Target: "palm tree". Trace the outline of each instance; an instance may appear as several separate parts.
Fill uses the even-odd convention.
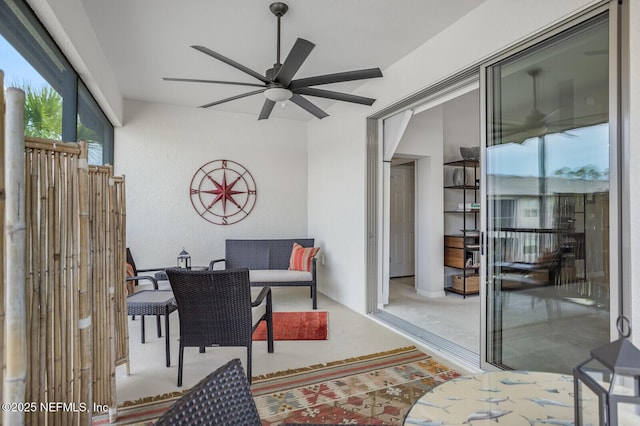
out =
[[[25,134],[29,136],[57,140],[62,139],[62,97],[52,88],[46,85],[38,90],[32,88],[30,85],[26,84],[21,87],[25,94],[25,112],[24,116],[25,128]]]
[[[13,84],[13,87],[17,87],[25,92],[25,108],[24,115],[25,135],[28,136],[56,140],[62,140],[62,98],[51,86],[43,86],[37,89],[32,87],[27,81],[21,84]],[[89,164],[102,164],[102,145],[97,134],[92,129],[81,124],[78,117],[77,140],[87,141],[89,146]]]

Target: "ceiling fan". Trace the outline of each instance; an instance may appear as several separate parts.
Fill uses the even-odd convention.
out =
[[[276,63],[263,75],[205,47],[195,45],[190,47],[221,61],[259,80],[261,83],[251,83],[226,81],[180,78],[162,78],[166,81],[172,81],[206,83],[259,87],[259,89],[206,104],[200,107],[205,108],[257,94],[263,93],[266,98],[259,116],[257,120],[268,119],[276,103],[290,100],[303,109],[320,119],[327,117],[327,113],[301,95],[318,97],[366,105],[371,106],[376,99],[344,93],[315,88],[311,86],[382,77],[382,73],[379,68],[364,69],[316,76],[293,80],[295,75],[315,46],[314,44],[302,38],[298,38],[283,63],[280,62],[280,25],[281,18],[288,10],[288,6],[280,1],[270,4],[270,10],[277,18],[277,46]]]
[[[516,137],[511,142],[522,143],[529,138],[542,136],[550,132],[550,127],[549,119],[558,113],[558,109],[548,114],[544,114],[538,110],[537,99],[538,99],[537,78],[542,70],[539,68],[534,68],[527,71],[527,74],[532,77],[533,103],[533,109],[525,118],[524,122],[515,122],[503,120],[501,123],[502,127],[501,135],[504,138]]]

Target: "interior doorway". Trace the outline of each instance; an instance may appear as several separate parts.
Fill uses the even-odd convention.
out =
[[[388,176],[387,216],[389,229],[384,244],[388,246],[388,299],[380,307],[378,312],[388,322],[436,346],[444,347],[475,364],[479,364],[480,342],[480,301],[478,295],[465,297],[444,290],[451,285],[450,272],[444,268],[444,234],[452,232],[446,228],[454,225],[445,221],[445,202],[455,202],[448,199],[445,189],[451,179],[451,171],[444,167],[444,163],[460,159],[460,146],[479,146],[479,128],[480,112],[479,89],[476,82],[453,94],[412,109],[404,126],[394,126],[394,132],[385,131],[385,138],[394,141]],[[396,116],[403,118],[408,116],[404,110]],[[387,147],[392,143],[386,140]]]
[[[389,249],[390,255],[389,274],[390,278],[415,276],[415,169],[413,160],[402,160],[392,161],[390,177],[390,228]]]

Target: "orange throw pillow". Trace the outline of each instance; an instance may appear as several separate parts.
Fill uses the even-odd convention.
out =
[[[320,249],[321,248],[314,247],[306,248],[297,243],[294,243],[290,259],[290,264],[288,270],[311,271],[312,259],[316,256]]]

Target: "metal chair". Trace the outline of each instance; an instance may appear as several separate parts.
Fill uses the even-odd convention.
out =
[[[146,272],[155,271],[159,269],[137,269],[136,264],[129,248],[127,246],[126,251],[126,261],[129,267],[126,279],[127,283],[133,283],[129,289],[128,287],[129,296],[133,295],[135,291],[135,286],[137,286],[139,281],[149,281],[152,285],[154,290],[158,290],[159,288],[156,278],[149,275],[139,275],[140,272]],[[161,320],[160,315],[156,315],[156,324],[158,337],[161,337]],[[144,315],[141,315],[141,340],[143,344],[145,340],[144,321]],[[132,314],[132,320],[135,320],[135,314]]]
[[[247,350],[247,377],[251,383],[252,333],[261,321],[265,320],[267,325],[267,344],[269,353],[273,352],[273,333],[271,291],[269,287],[263,287],[256,299],[252,301],[248,269],[212,271],[197,271],[175,268],[171,268],[166,271],[177,303],[180,327],[178,378],[178,386],[182,386],[183,356],[185,347],[200,347],[202,353],[207,346],[245,346]]]
[[[143,281],[145,280],[150,281],[153,286],[154,290],[158,290],[158,283],[155,277],[147,275],[139,275],[139,273],[144,272],[149,272],[161,270],[166,269],[165,267],[158,268],[144,269],[138,269],[135,262],[133,257],[129,248],[126,248],[126,258],[127,264],[131,266],[131,275],[126,278],[127,282],[132,282],[136,285],[138,284],[137,281]]]
[[[180,425],[199,425],[244,426],[261,425],[260,419],[248,382],[244,374],[240,360],[236,358],[216,370],[198,383],[173,404],[156,422],[155,426]]]

